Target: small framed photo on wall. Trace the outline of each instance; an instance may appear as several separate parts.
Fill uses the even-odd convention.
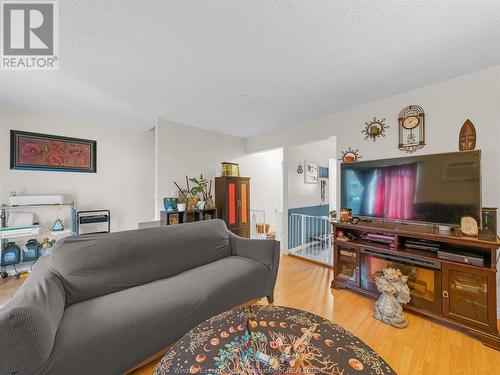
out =
[[[318,177],[319,165],[317,162],[309,161],[304,161],[304,182],[307,184],[317,184],[318,182]]]

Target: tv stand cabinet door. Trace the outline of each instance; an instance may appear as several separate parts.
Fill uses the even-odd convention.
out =
[[[360,250],[358,245],[357,245],[337,240],[334,243],[334,276],[336,285],[340,284],[351,285],[358,287],[360,287]]]
[[[497,324],[496,307],[496,272],[489,270],[482,270],[456,265],[452,265],[443,263],[442,271],[443,291],[443,312],[446,317],[450,319],[464,324],[464,325],[478,328],[498,334]]]

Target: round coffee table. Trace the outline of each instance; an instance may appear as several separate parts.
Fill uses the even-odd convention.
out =
[[[200,324],[181,338],[161,360],[154,371],[154,375],[187,374],[253,374],[395,374],[394,370],[375,352],[359,339],[341,327],[316,315],[292,308],[272,306],[253,306],[231,310],[216,316]]]

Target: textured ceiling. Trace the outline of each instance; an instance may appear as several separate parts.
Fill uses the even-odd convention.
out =
[[[65,1],[60,1],[60,70],[55,72],[0,71],[0,105],[31,109],[98,123],[147,129],[153,124],[155,116],[229,134],[246,137],[328,114],[374,100],[491,66],[500,64],[500,1],[334,1],[330,0],[248,1],[225,0],[133,1]]]

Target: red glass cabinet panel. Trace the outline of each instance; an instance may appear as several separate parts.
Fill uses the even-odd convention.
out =
[[[240,188],[240,213],[241,223],[248,223],[248,204],[247,200],[248,192],[248,184],[246,183],[241,183]]]
[[[234,183],[229,183],[228,186],[228,201],[229,219],[228,217],[229,224],[236,224],[236,204],[237,206],[236,197],[236,184]]]

